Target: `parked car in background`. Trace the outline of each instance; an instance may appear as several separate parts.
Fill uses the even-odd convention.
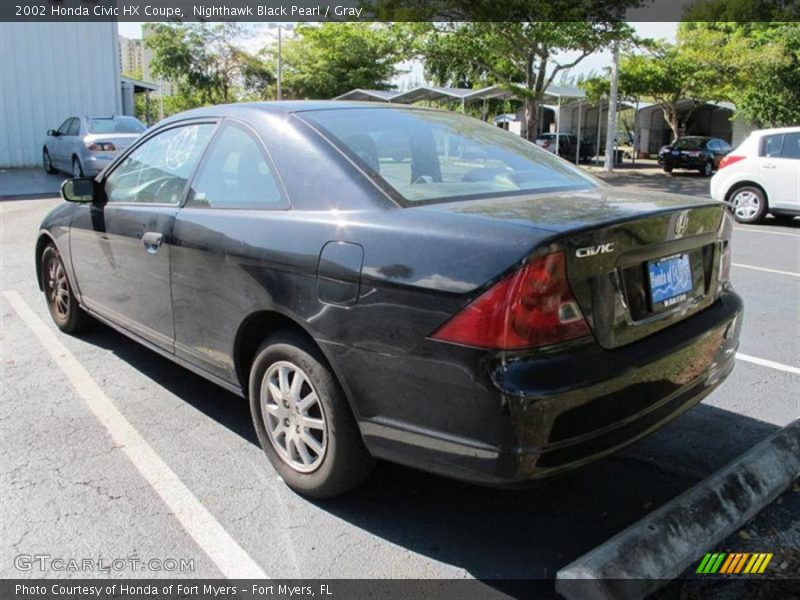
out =
[[[629,444],[678,417],[715,389],[734,368],[743,304],[729,282],[733,219],[724,204],[705,198],[614,188],[513,134],[457,113],[393,105],[370,107],[348,102],[297,101],[205,107],[170,117],[147,133],[96,178],[69,179],[61,189],[66,201],[44,218],[35,249],[36,270],[51,316],[59,329],[73,334],[99,320],[234,393],[248,398],[255,432],[274,469],[296,491],[318,497],[337,495],[360,483],[376,457],[483,484],[518,484],[577,468]],[[407,160],[391,155],[401,145],[410,152]]]
[[[147,128],[140,120],[130,116],[74,116],[66,119],[57,129],[48,131],[42,150],[43,167],[48,173],[67,172],[75,177],[96,175],[101,171],[123,150],[139,137]]]
[[[696,170],[705,176],[710,177],[719,166],[720,162],[733,149],[726,141],[718,138],[699,136],[680,137],[673,144],[662,146],[658,154],[658,163],[666,173],[670,173],[675,169]]]
[[[576,158],[578,150],[578,139],[575,135],[564,133],[541,133],[535,140],[535,144],[552,153],[556,153],[556,140],[558,135],[558,153],[561,157],[574,162]],[[594,146],[587,140],[581,140],[579,161],[589,160],[594,156],[595,152]]]
[[[743,143],[722,160],[719,171],[711,180],[710,191],[712,198],[729,203],[737,221],[744,223],[758,223],[769,213],[782,220],[790,220],[800,215],[800,127],[783,128],[760,130],[752,133]]]

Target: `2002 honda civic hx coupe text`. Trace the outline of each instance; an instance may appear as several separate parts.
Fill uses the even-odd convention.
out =
[[[566,471],[612,452],[674,419],[718,386],[733,368],[743,305],[729,283],[731,218],[720,201],[611,188],[531,143],[475,119],[433,110],[339,102],[284,102],[211,107],[175,115],[149,131],[95,179],[68,179],[61,190],[66,202],[45,217],[36,249],[38,277],[55,324],[70,333],[100,320],[210,380],[249,399],[257,435],[274,468],[294,490],[320,498],[352,488],[367,475],[375,457],[474,482],[509,485]]]

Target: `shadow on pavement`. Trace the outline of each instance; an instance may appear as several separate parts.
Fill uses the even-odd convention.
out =
[[[521,585],[504,579],[553,579],[557,570],[698,482],[773,432],[778,427],[731,412],[702,404],[659,431],[623,451],[573,473],[521,490],[492,489],[458,482],[389,463],[379,463],[372,475],[360,488],[338,499],[313,502],[316,506],[384,540],[440,562],[458,567],[490,586],[517,597]],[[109,350],[161,386],[254,445],[258,443],[251,424],[248,403],[176,365],[102,325],[84,340]],[[270,468],[265,457],[264,469]]]

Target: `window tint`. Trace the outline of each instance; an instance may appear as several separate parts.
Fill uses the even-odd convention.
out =
[[[216,137],[192,185],[191,206],[201,206],[219,208],[282,208],[286,207],[276,178],[259,143],[251,132],[240,126],[227,123]]]
[[[118,116],[120,117],[100,118],[92,118],[88,119],[88,132],[95,134],[128,133],[141,133],[146,130],[146,126],[136,118],[127,116]]]
[[[72,118],[68,118],[59,126],[58,130],[57,130],[59,134],[63,135],[67,135],[67,131],[68,132],[73,119]]]
[[[313,121],[357,162],[410,203],[433,202],[474,197],[521,194],[533,192],[591,188],[597,185],[590,177],[526,140],[475,119],[447,112],[385,108],[359,108],[353,109],[322,110],[304,113],[303,118]]]
[[[197,163],[213,132],[214,124],[195,124],[169,129],[148,140],[136,149],[111,173],[106,182],[106,194],[109,202],[179,204],[182,200],[186,181]]]
[[[781,153],[781,148],[783,141],[783,134],[777,134],[773,135],[768,135],[763,137],[761,143],[761,151],[760,155],[764,157],[780,157]]]
[[[790,133],[785,134],[781,154],[781,158],[800,159],[800,132]]]
[[[719,143],[715,140],[712,140],[708,142],[707,147],[709,150],[716,151],[720,151],[720,147]]]
[[[676,141],[673,146],[675,149],[684,150],[698,150],[702,148],[706,141],[706,138],[689,137],[681,138]]]
[[[80,120],[77,118],[73,118],[70,124],[69,129],[67,135],[72,136],[78,136],[80,129]]]

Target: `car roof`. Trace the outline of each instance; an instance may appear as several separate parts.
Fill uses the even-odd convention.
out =
[[[783,133],[791,133],[800,132],[800,126],[793,126],[789,127],[771,128],[756,130],[751,133],[758,135],[765,135]]]
[[[189,110],[172,116],[159,123],[159,125],[171,122],[195,118],[214,117],[241,117],[249,115],[263,115],[286,116],[295,113],[322,110],[338,110],[358,108],[363,108],[379,110],[402,110],[448,112],[452,111],[439,111],[435,109],[386,103],[328,100],[293,100],[289,101],[276,101],[254,102],[216,105]]]

